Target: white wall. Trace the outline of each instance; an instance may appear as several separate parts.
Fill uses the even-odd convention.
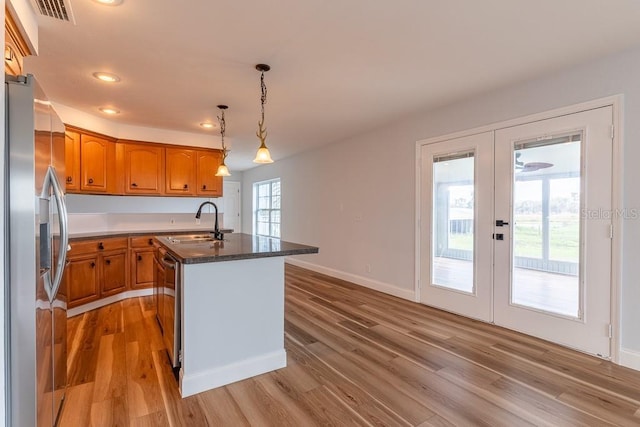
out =
[[[194,133],[185,132],[123,124],[113,120],[109,120],[53,101],[54,108],[64,123],[107,135],[114,138],[162,143],[209,148],[220,148],[220,139],[214,133],[210,134]],[[233,140],[229,139],[229,144],[233,144]]]
[[[69,229],[72,236],[77,234],[124,231],[160,231],[213,230],[214,224],[214,210],[209,204],[203,208],[203,214],[200,221],[195,220],[195,214],[200,204],[206,201],[210,201],[216,204],[218,208],[220,228],[225,228],[224,217],[224,198],[173,197],[116,196],[96,195],[67,194],[66,198],[69,215]]]
[[[279,177],[282,181],[283,200],[282,211],[282,239],[320,246],[320,254],[304,256],[304,260],[365,285],[372,283],[376,287],[401,296],[412,295],[414,286],[415,192],[415,141],[549,110],[620,93],[624,94],[625,133],[624,138],[624,208],[640,208],[640,192],[635,188],[640,180],[640,168],[636,165],[640,159],[640,83],[640,49],[635,49],[559,72],[555,74],[461,101],[455,104],[421,112],[373,131],[336,144],[244,172],[243,193],[243,220],[245,233],[252,230],[252,182]],[[636,308],[640,302],[640,263],[636,261],[640,255],[640,220],[628,219],[624,221],[621,330],[621,342],[623,349],[640,352],[640,311]],[[366,264],[371,265],[371,274],[366,271]]]

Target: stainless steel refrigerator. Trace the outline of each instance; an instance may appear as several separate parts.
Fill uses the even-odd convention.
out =
[[[68,245],[67,216],[64,195],[64,155],[65,141],[64,126],[34,78],[30,75],[17,77],[5,76],[6,116],[6,163],[4,168],[6,175],[5,216],[8,220],[5,230],[8,242],[4,269],[8,292],[5,309],[7,325],[9,368],[6,387],[8,400],[7,426],[55,426],[63,402],[67,378],[66,296],[62,286]]]

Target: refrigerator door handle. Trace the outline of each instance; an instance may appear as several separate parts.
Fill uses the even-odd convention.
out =
[[[60,230],[59,253],[55,272],[55,276],[51,280],[51,274],[46,274],[45,279],[46,284],[45,288],[47,291],[50,302],[53,302],[61,285],[64,271],[66,266],[66,260],[68,248],[69,233],[68,232],[68,218],[66,206],[62,189],[53,166],[49,166],[43,187],[41,199],[49,196],[51,190],[56,203],[58,214],[58,218],[60,225]]]

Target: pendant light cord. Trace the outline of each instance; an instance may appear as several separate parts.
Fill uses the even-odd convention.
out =
[[[226,158],[228,153],[228,151],[225,144],[224,139],[226,129],[225,112],[226,106],[218,106],[220,109],[221,115],[217,117],[219,122],[220,128],[221,138],[221,142],[223,154],[223,163]]]
[[[217,117],[219,121],[220,127],[221,137],[221,141],[223,150],[225,150],[224,138],[225,132],[225,124],[224,111],[222,108],[221,112],[221,116]]]
[[[267,90],[266,86],[264,82],[264,71],[262,71],[261,74],[261,113],[262,123],[264,123],[264,104],[266,103],[267,97]]]

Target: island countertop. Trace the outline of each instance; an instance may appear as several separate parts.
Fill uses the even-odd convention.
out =
[[[237,260],[318,253],[319,248],[285,241],[277,238],[239,233],[224,234],[224,240],[217,242],[208,241],[204,242],[174,243],[178,235],[160,235],[154,237],[172,255],[183,264],[192,264],[218,262]]]

